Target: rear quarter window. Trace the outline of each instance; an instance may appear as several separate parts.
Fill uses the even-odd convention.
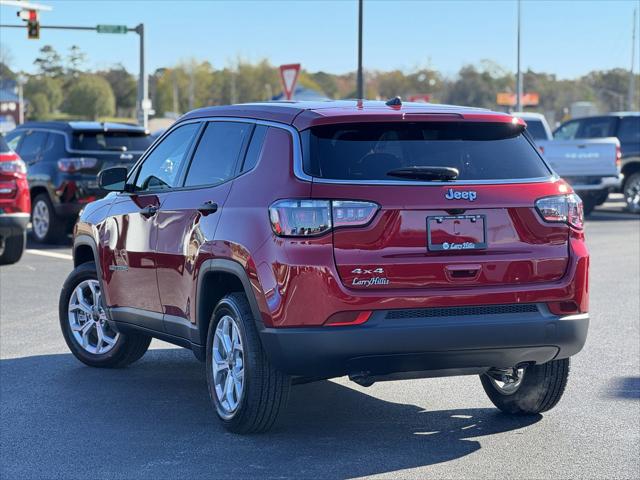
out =
[[[150,135],[143,132],[123,132],[109,131],[105,132],[87,131],[74,132],[72,136],[72,147],[74,150],[91,151],[113,151],[117,152],[132,151],[144,152],[150,146],[153,140]]]
[[[522,126],[509,124],[464,122],[427,122],[423,123],[397,123],[341,124],[313,127],[302,132],[304,172],[314,177],[339,180],[370,181],[389,180],[402,181],[398,177],[386,175],[393,170],[412,167],[453,167],[459,171],[458,180],[491,180],[524,179],[547,177],[551,174],[534,147],[524,135]]]

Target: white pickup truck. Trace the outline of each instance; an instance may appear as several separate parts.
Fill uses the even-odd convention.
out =
[[[620,186],[621,179],[620,170],[620,141],[614,137],[574,140],[554,140],[549,127],[543,115],[525,112],[512,114],[522,119],[527,123],[527,130],[538,146],[548,164],[553,168],[556,173],[568,182],[583,200],[585,214],[589,214],[596,206],[605,202],[610,191]]]

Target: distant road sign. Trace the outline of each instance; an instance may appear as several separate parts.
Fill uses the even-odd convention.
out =
[[[116,34],[126,34],[128,31],[128,27],[125,25],[97,25],[96,29],[97,33]]]
[[[286,64],[279,67],[280,71],[281,81],[285,97],[287,100],[291,100],[293,96],[294,91],[298,78],[301,65],[299,64]]]
[[[516,94],[514,93],[503,92],[497,94],[496,103],[502,106],[515,106],[517,102],[516,101]],[[539,103],[539,94],[535,92],[530,92],[522,95],[521,102],[521,106],[537,106]]]
[[[429,103],[430,101],[430,94],[413,94],[408,96],[407,100],[410,102]]]

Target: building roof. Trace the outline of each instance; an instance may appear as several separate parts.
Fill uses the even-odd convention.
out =
[[[505,123],[515,121],[513,117],[507,114],[476,108],[414,102],[390,106],[381,101],[335,100],[326,101],[291,101],[252,103],[201,108],[185,114],[180,120],[208,117],[236,117],[278,122],[291,125],[300,130],[316,125],[335,123],[376,122],[385,121],[389,122],[411,120],[419,121],[432,120],[463,120],[488,121]]]
[[[19,97],[13,92],[9,89],[3,88],[1,89],[0,90],[0,102],[19,102]]]

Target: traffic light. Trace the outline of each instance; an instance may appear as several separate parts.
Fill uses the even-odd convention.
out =
[[[37,11],[35,10],[29,10],[27,23],[28,39],[39,39],[40,35],[40,28]]]

